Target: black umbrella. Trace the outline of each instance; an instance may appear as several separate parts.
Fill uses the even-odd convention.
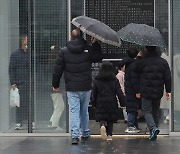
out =
[[[145,24],[139,24],[131,23],[119,30],[118,33],[119,37],[124,41],[130,42],[133,43],[144,46],[152,46],[165,47],[165,44],[161,34],[160,34],[159,30],[151,26],[149,26]]]
[[[116,31],[115,31],[105,24],[95,19],[85,16],[78,16],[72,20],[72,24],[79,28],[85,33],[91,36],[96,38],[104,43],[105,43],[120,47],[121,43],[121,41]]]

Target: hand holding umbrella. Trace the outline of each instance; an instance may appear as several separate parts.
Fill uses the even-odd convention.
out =
[[[91,38],[91,43],[94,43],[98,40],[96,38],[92,37]]]

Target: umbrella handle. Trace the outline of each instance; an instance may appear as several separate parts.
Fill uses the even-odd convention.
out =
[[[95,37],[91,37],[91,43],[95,43],[97,40]]]

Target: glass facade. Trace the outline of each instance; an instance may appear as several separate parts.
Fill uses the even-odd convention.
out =
[[[180,122],[179,124],[180,118],[180,102],[179,104],[180,98],[180,62],[180,43],[179,45],[180,37],[180,23],[179,19],[180,15],[180,3],[178,0],[174,0],[173,2],[172,0],[172,43],[173,67],[173,101],[172,99],[173,107],[173,121],[172,123],[174,127],[174,131],[180,131]]]
[[[79,0],[75,1],[69,0],[71,6],[69,11],[68,8],[68,0],[0,0],[0,85],[1,89],[0,94],[0,133],[25,133],[29,132],[44,133],[65,133],[69,132],[69,112],[67,104],[64,79],[62,78],[60,83],[61,95],[53,93],[51,83],[54,62],[58,52],[59,48],[65,46],[68,39],[68,12],[71,12],[71,19],[80,15],[84,15],[84,7],[88,5],[92,7],[97,1]],[[180,11],[179,13],[180,4],[178,0],[174,0],[172,3],[172,14],[173,18],[172,23],[172,56],[173,87],[173,97],[172,102],[173,116],[173,125],[174,131],[180,131],[180,127],[179,123],[180,119],[180,107],[179,103],[180,97],[179,92],[180,86],[180,72],[179,67],[180,59],[179,53],[180,49],[179,42],[180,38],[179,32],[180,25],[179,21]],[[160,30],[164,38],[168,49],[168,0],[154,0],[155,8],[154,7],[155,15],[154,26]],[[166,102],[164,97],[161,102],[161,121],[160,128],[163,129],[168,130],[169,126],[169,116],[170,102]],[[20,107],[12,106],[10,91],[12,89],[12,85],[19,89],[20,99]],[[107,8],[109,6],[113,6],[114,2],[110,4],[111,1],[105,1],[106,5],[101,6],[99,0],[98,3],[106,14],[110,13]],[[162,56],[170,62],[169,51],[166,51]],[[93,10],[98,17],[97,10]],[[92,15],[93,11],[88,13]],[[31,8],[29,8],[29,4],[31,4]],[[31,16],[33,20],[29,20]],[[110,23],[111,27],[114,24]],[[103,14],[101,14],[103,19]],[[107,18],[111,16],[106,16]],[[114,26],[118,27],[116,24]]]
[[[68,132],[69,124],[68,119],[68,109],[66,101],[66,95],[63,78],[60,84],[62,97],[57,94],[53,94],[51,84],[53,67],[56,56],[60,47],[65,45],[67,41],[67,0],[45,0],[47,1],[39,0],[35,1],[29,0],[18,0],[12,1],[8,0],[6,1],[0,0],[0,54],[1,67],[0,72],[0,85],[3,89],[0,94],[1,105],[0,116],[1,114],[0,125],[0,132],[7,132],[23,133],[30,132],[59,132],[64,133]],[[10,96],[11,84],[19,89],[20,101],[20,107],[12,106],[10,103],[12,96],[11,94]],[[28,36],[25,42],[24,36]],[[28,8],[31,3],[31,9]],[[32,20],[29,20],[31,16]],[[31,45],[29,44],[31,40]]]
[[[53,94],[52,89],[52,77],[54,62],[57,56],[60,47],[66,46],[67,38],[67,0],[45,0],[47,1],[40,0],[36,0],[33,4],[33,31],[32,37],[34,42],[32,47],[33,47],[32,57],[33,65],[32,63],[33,84],[35,85],[31,86],[35,89],[32,91],[34,98],[34,117],[35,127],[34,132],[52,132],[56,131],[67,132],[68,128],[66,124],[68,123],[68,113],[66,99],[66,93],[64,87],[64,81],[62,80],[60,84],[61,89],[61,93],[63,97],[60,101],[51,99],[58,94]]]
[[[11,108],[9,103],[10,97],[9,98],[10,91],[9,72],[8,73],[9,64],[9,60],[11,53],[17,49],[18,49],[19,45],[19,1],[17,0],[11,1],[9,0],[5,1],[1,0],[0,3],[0,66],[1,64],[0,73],[0,87],[2,88],[0,94],[0,132],[9,132],[9,130],[11,126],[11,124],[15,123],[15,108]]]
[[[164,39],[166,46],[166,50],[161,49],[161,53],[162,53],[161,57],[162,57],[168,61],[168,62],[170,66],[170,58],[168,48],[168,0],[158,0],[156,1],[155,2],[155,21],[154,25],[161,33]],[[169,119],[170,113],[169,115],[170,106],[170,102],[166,100],[165,96],[165,92],[164,91],[164,95],[162,99],[161,98],[160,111],[160,123],[159,128],[161,129],[161,133],[165,133],[165,134],[169,132]]]

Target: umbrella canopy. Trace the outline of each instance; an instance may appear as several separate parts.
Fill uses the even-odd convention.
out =
[[[79,16],[73,19],[72,20],[72,24],[79,28],[80,28],[80,30],[89,35],[96,38],[104,43],[105,43],[116,46],[120,47],[121,43],[121,41],[116,31],[115,31],[105,24],[95,19],[85,16]]]
[[[131,23],[119,30],[118,33],[119,37],[124,41],[130,42],[133,43],[144,46],[152,46],[165,47],[165,44],[161,34],[160,34],[159,30],[151,26],[149,26],[145,24],[139,24]]]

